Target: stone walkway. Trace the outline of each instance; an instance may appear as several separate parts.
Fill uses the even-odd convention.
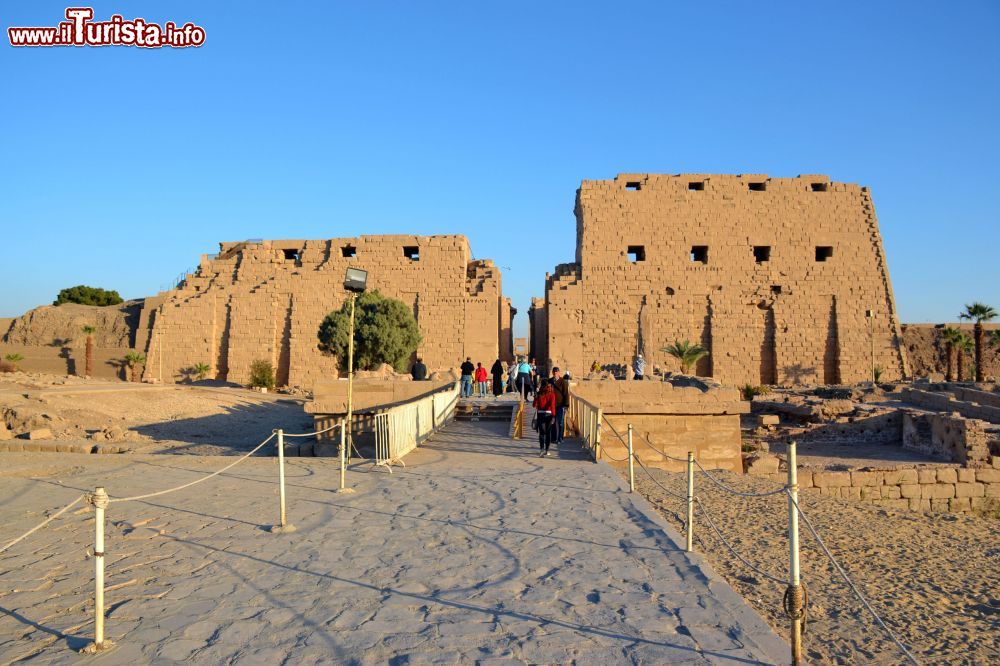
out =
[[[699,556],[682,553],[681,540],[639,496],[632,496],[612,468],[584,460],[577,445],[568,442],[551,458],[538,458],[534,441],[511,442],[504,423],[453,423],[389,474],[362,463],[347,477],[357,493],[337,495],[334,459],[292,459],[288,471],[289,517],[299,531],[275,536],[261,528],[276,519],[276,460],[254,458],[195,488],[144,501],[111,505],[108,515],[108,636],[118,644],[111,652],[84,658],[73,653],[92,636],[92,512],[68,513],[0,557],[0,664],[33,657],[33,663],[278,663],[411,664],[439,663],[724,664],[785,663],[789,649]],[[153,490],[192,480],[233,459],[165,456],[87,456],[36,470],[45,454],[2,454],[0,469],[31,470],[39,479],[5,478],[0,483],[0,517],[5,543],[81,492],[103,483],[113,497]]]

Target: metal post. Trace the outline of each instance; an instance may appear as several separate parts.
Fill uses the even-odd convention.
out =
[[[693,531],[694,527],[693,523],[694,511],[694,453],[689,451],[687,463],[687,513],[686,536],[686,552],[692,552],[693,548]]]
[[[799,664],[801,660],[801,638],[802,620],[804,616],[804,601],[802,589],[800,585],[799,544],[797,502],[798,497],[797,488],[797,468],[796,441],[791,441],[788,447],[788,530],[790,550],[789,573],[789,585],[786,591],[785,604],[785,610],[791,621],[791,656],[793,665]]]
[[[628,462],[629,482],[630,492],[635,492],[634,464],[633,433],[633,427],[630,422],[628,425]]]
[[[603,414],[602,409],[598,408],[595,415],[595,461],[599,460],[601,455],[601,425]]]
[[[337,493],[350,493],[355,492],[351,489],[346,487],[346,460],[347,452],[345,420],[342,419],[340,423],[340,444],[339,448],[340,470],[340,486]]]
[[[347,422],[349,428],[353,431],[353,367],[354,343],[355,315],[355,308],[356,294],[352,293],[351,298],[350,330],[349,335],[349,352],[348,403]],[[353,446],[352,432],[347,433],[347,441],[348,447]],[[347,456],[348,463],[350,460],[350,452],[348,449]]]
[[[110,648],[113,642],[104,639],[104,618],[105,614],[104,589],[105,545],[104,541],[105,511],[109,504],[109,498],[104,487],[97,487],[94,493],[88,497],[89,502],[95,507],[95,544],[94,548],[95,568],[95,638],[93,643],[86,646],[81,652],[88,653],[96,652]]]

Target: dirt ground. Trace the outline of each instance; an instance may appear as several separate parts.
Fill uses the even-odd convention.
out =
[[[14,373],[0,375],[0,416],[12,436],[47,427],[54,439],[64,442],[123,442],[133,451],[145,453],[174,453],[208,455],[229,455],[249,450],[270,434],[273,428],[283,428],[290,432],[306,432],[312,428],[311,418],[303,412],[303,398],[288,395],[264,394],[240,388],[205,385],[153,385],[35,374]]]
[[[876,611],[909,648],[919,662],[930,664],[1000,664],[1000,588],[996,585],[1000,561],[1000,522],[992,518],[886,510],[880,507],[803,492],[799,502],[826,544]],[[905,658],[852,594],[802,524],[801,569],[810,597],[804,652],[811,664],[905,664]],[[788,572],[787,497],[782,494],[765,498],[741,498],[724,492],[698,474],[695,491],[717,527],[734,548],[755,567],[785,581]],[[780,608],[785,585],[773,582],[741,563],[720,540],[702,515],[695,513],[695,550],[706,555],[715,569],[782,635],[787,635],[788,621]],[[673,497],[644,472],[637,470],[637,489],[678,529],[683,531],[683,500]],[[724,482],[743,492],[763,492],[777,487],[773,481],[716,472]],[[649,471],[668,491],[681,495],[686,492],[685,475],[653,470]]]

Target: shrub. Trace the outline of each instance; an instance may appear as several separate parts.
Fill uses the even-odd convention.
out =
[[[878,384],[880,381],[884,370],[880,367],[877,366],[873,368],[873,373],[874,383]]]
[[[11,372],[18,370],[17,365],[19,362],[24,360],[24,356],[18,353],[11,353],[4,356],[4,360],[9,363],[12,369]]]
[[[770,392],[770,388],[766,386],[755,386],[751,384],[746,384],[740,388],[744,400],[751,401],[756,396],[766,395]]]
[[[409,361],[422,340],[412,309],[399,300],[382,296],[377,290],[360,295],[356,302],[356,320],[354,340],[354,370],[374,370],[383,363],[388,363],[400,372],[407,372]],[[321,325],[318,333],[320,350],[336,355],[342,370],[347,370],[351,299],[346,299],[339,311],[329,313]]]
[[[204,380],[211,371],[211,365],[201,362],[194,365],[192,369],[198,380]]]
[[[117,291],[83,285],[79,285],[74,287],[61,290],[53,304],[57,306],[67,303],[73,303],[85,305],[100,306],[118,305],[124,301]]]
[[[276,383],[274,368],[270,361],[258,359],[252,362],[250,370],[250,386],[254,388],[262,388],[273,389]]]
[[[146,364],[146,355],[140,352],[134,351],[125,355],[124,359],[130,370],[130,381],[134,382],[138,382],[138,367]]]

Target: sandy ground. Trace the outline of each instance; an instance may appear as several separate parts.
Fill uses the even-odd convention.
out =
[[[94,433],[115,426],[125,431],[127,445],[138,452],[213,455],[235,454],[251,449],[277,427],[290,432],[307,432],[313,428],[311,418],[303,412],[301,398],[277,394],[262,394],[240,388],[187,385],[154,385],[17,373],[0,376],[0,413],[7,413],[10,426],[30,421],[37,427],[49,427],[56,439],[70,443],[90,441]]]
[[[538,458],[535,442],[509,440],[505,423],[453,423],[409,456],[391,475],[361,463],[348,476],[356,494],[337,494],[334,460],[301,458],[289,461],[289,517],[298,531],[275,536],[260,528],[276,519],[275,459],[253,458],[199,486],[149,500],[112,504],[108,511],[108,635],[118,646],[96,658],[74,654],[92,635],[92,511],[72,512],[0,557],[0,664],[30,659],[32,663],[355,664],[738,664],[783,663],[788,648],[765,623],[698,555],[681,552],[678,536],[642,497],[630,493],[613,469],[587,461],[577,444],[567,442],[547,458]],[[80,464],[45,462],[37,454],[0,454],[0,466],[17,475],[0,483],[0,525],[4,537],[35,524],[44,512],[101,482],[113,496],[187,482],[231,459],[193,456],[79,456]]]
[[[979,517],[892,511],[869,505],[803,492],[799,502],[824,541],[870,603],[923,664],[1000,664],[1000,587],[996,581],[1000,565],[1000,521]],[[802,577],[810,593],[809,622],[804,645],[811,664],[903,664],[903,657],[844,584],[802,524]],[[695,490],[723,535],[753,565],[781,579],[788,579],[787,497],[741,498],[725,493],[698,475]],[[782,635],[787,636],[787,620],[780,609],[784,587],[759,575],[735,559],[704,519],[696,513],[696,548]],[[637,487],[675,528],[683,530],[683,501],[670,496],[642,471],[637,469]],[[771,481],[719,472],[719,478],[740,491],[761,492],[777,487]],[[651,470],[656,479],[673,493],[685,494],[685,475]]]

